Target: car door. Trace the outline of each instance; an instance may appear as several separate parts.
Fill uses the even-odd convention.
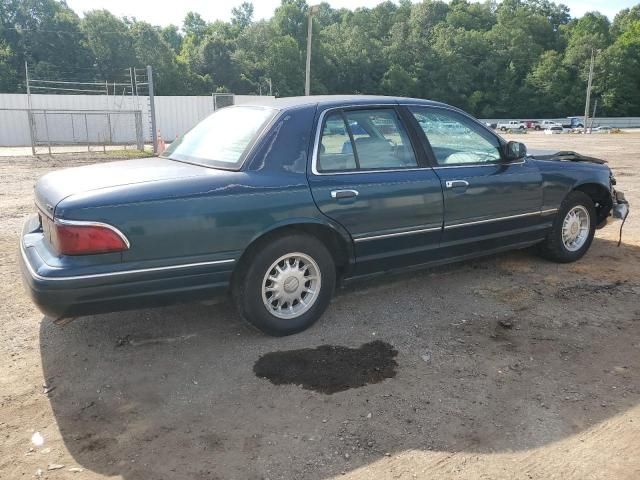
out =
[[[533,242],[544,237],[545,229],[550,225],[552,211],[542,211],[542,177],[537,167],[525,158],[505,162],[500,139],[473,119],[451,109],[438,107],[408,106],[409,110],[425,135],[435,163],[435,170],[441,182],[444,199],[444,226],[441,244],[444,255],[456,257],[483,251]]]
[[[319,117],[312,160],[312,167],[308,176],[313,198],[321,211],[344,227],[353,237],[356,259],[355,276],[424,262],[434,255],[439,243],[442,228],[443,214],[442,194],[440,180],[431,167],[425,164],[424,151],[418,150],[415,132],[410,134],[402,120],[401,113],[396,105],[384,105],[353,108],[336,108],[323,111]]]

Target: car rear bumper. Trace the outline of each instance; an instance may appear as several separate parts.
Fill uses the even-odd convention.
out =
[[[225,293],[228,289],[234,260],[212,261],[190,263],[124,270],[116,270],[91,274],[53,269],[45,261],[39,253],[36,243],[42,240],[26,225],[20,243],[19,261],[24,284],[33,301],[43,313],[55,319],[156,306],[207,299]]]

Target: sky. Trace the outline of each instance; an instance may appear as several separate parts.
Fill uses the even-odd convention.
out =
[[[241,4],[244,0],[181,0],[177,2],[166,0],[67,0],[67,4],[79,14],[96,9],[107,9],[117,16],[133,17],[157,25],[175,24],[180,26],[186,14],[190,11],[199,12],[206,21],[223,20],[229,20],[231,16],[231,9]],[[563,3],[569,7],[573,17],[578,17],[589,11],[597,10],[612,19],[618,11],[636,5],[639,0],[560,0],[555,3]],[[253,0],[255,20],[271,17],[276,7],[280,4],[280,0]],[[333,8],[343,8],[372,7],[382,2],[382,0],[327,0]],[[309,4],[316,3],[312,0],[308,0]]]

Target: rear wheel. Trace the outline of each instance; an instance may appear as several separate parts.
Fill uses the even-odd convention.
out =
[[[552,230],[547,237],[539,246],[539,251],[544,257],[556,262],[565,263],[576,261],[586,253],[592,243],[596,226],[596,215],[593,202],[589,196],[582,192],[572,191],[564,200],[555,218]]]
[[[334,291],[336,279],[335,265],[331,255],[323,243],[314,237],[302,234],[292,234],[275,238],[249,253],[248,266],[234,287],[234,296],[238,309],[243,317],[250,323],[267,334],[278,336],[288,335],[302,331],[311,326],[327,308]]]

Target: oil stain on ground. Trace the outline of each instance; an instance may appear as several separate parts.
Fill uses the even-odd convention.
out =
[[[379,382],[395,376],[397,364],[395,358],[398,352],[390,344],[380,341],[373,341],[355,349],[341,346],[325,345],[313,348],[267,353],[254,364],[254,372],[258,377],[265,378],[277,385],[288,384],[295,384],[307,389],[330,394]]]

